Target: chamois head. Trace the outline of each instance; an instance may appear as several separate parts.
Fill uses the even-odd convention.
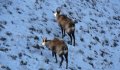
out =
[[[45,46],[46,46],[47,42],[47,38],[42,38],[42,45]]]
[[[54,14],[55,18],[56,17],[59,15],[60,15],[61,10],[59,9],[58,8]]]

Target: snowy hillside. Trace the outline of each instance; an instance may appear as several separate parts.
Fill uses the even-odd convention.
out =
[[[75,47],[69,44],[70,38],[69,40],[69,36],[65,36],[64,40],[67,44],[69,49],[69,55],[68,70],[120,70],[120,0],[0,0],[0,70],[65,70],[66,65],[64,60],[63,64],[61,68],[59,68],[59,63],[55,63],[55,59],[52,55],[50,50],[49,50],[45,47],[42,46],[38,47],[34,45],[38,44],[41,45],[42,37],[47,37],[48,39],[52,39],[55,37],[61,38],[61,31],[56,21],[56,19],[53,14],[53,11],[57,10],[55,9],[59,7],[60,7],[63,13],[75,21],[76,29],[75,33],[76,41],[76,45]],[[37,36],[40,39],[37,41],[33,39]],[[60,62],[60,58],[58,56],[58,62]]]

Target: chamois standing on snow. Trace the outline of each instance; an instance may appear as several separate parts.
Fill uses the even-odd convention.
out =
[[[75,33],[74,35],[75,31],[75,25],[73,21],[71,21],[73,20],[69,18],[65,15],[61,15],[61,13],[60,15],[61,11],[57,9],[55,13],[54,12],[54,16],[55,16],[60,27],[62,32],[62,39],[65,35],[65,32],[69,35],[71,42],[72,45],[72,42],[75,47]],[[71,41],[74,40],[74,42]]]
[[[42,45],[47,47],[51,50],[53,55],[55,55],[56,62],[57,64],[57,55],[55,54],[58,54],[61,59],[60,66],[61,67],[65,56],[66,62],[66,70],[68,67],[68,48],[65,42],[64,41],[57,38],[55,38],[52,40],[47,40],[47,38],[43,38],[42,43]]]

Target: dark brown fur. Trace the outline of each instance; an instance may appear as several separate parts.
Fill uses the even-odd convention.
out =
[[[58,38],[55,38],[52,40],[43,39],[42,44],[46,46],[52,51],[53,55],[55,55],[56,61],[57,64],[57,55],[55,54],[58,54],[59,55],[61,59],[60,66],[60,68],[63,62],[65,56],[66,62],[66,68],[68,68],[68,48],[66,44],[63,40],[59,40]],[[64,56],[64,57],[63,58],[63,56]]]
[[[61,15],[60,12],[60,10],[58,10],[56,11],[57,15],[56,13],[57,22],[58,22],[62,32],[62,39],[65,35],[65,32],[68,34],[71,40],[71,45],[72,43],[72,38],[74,40],[73,44],[75,47],[75,34],[74,36],[75,29],[75,25],[73,21],[65,15]]]

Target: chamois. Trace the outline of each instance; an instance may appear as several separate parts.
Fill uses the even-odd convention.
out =
[[[42,43],[42,45],[47,47],[52,51],[53,55],[55,55],[56,62],[57,64],[57,55],[56,54],[58,54],[61,59],[60,66],[61,67],[65,56],[66,62],[66,70],[68,67],[68,48],[65,42],[64,41],[57,38],[55,38],[52,40],[47,40],[47,38],[43,38]],[[63,56],[64,56],[64,57],[63,58]]]
[[[54,16],[55,16],[60,27],[62,32],[62,39],[65,35],[65,32],[69,35],[71,42],[72,45],[72,40],[74,40],[73,44],[75,47],[75,34],[74,36],[75,30],[75,25],[73,21],[71,21],[73,20],[69,18],[65,15],[61,15],[61,13],[60,15],[61,11],[57,9],[55,13],[54,12]]]

